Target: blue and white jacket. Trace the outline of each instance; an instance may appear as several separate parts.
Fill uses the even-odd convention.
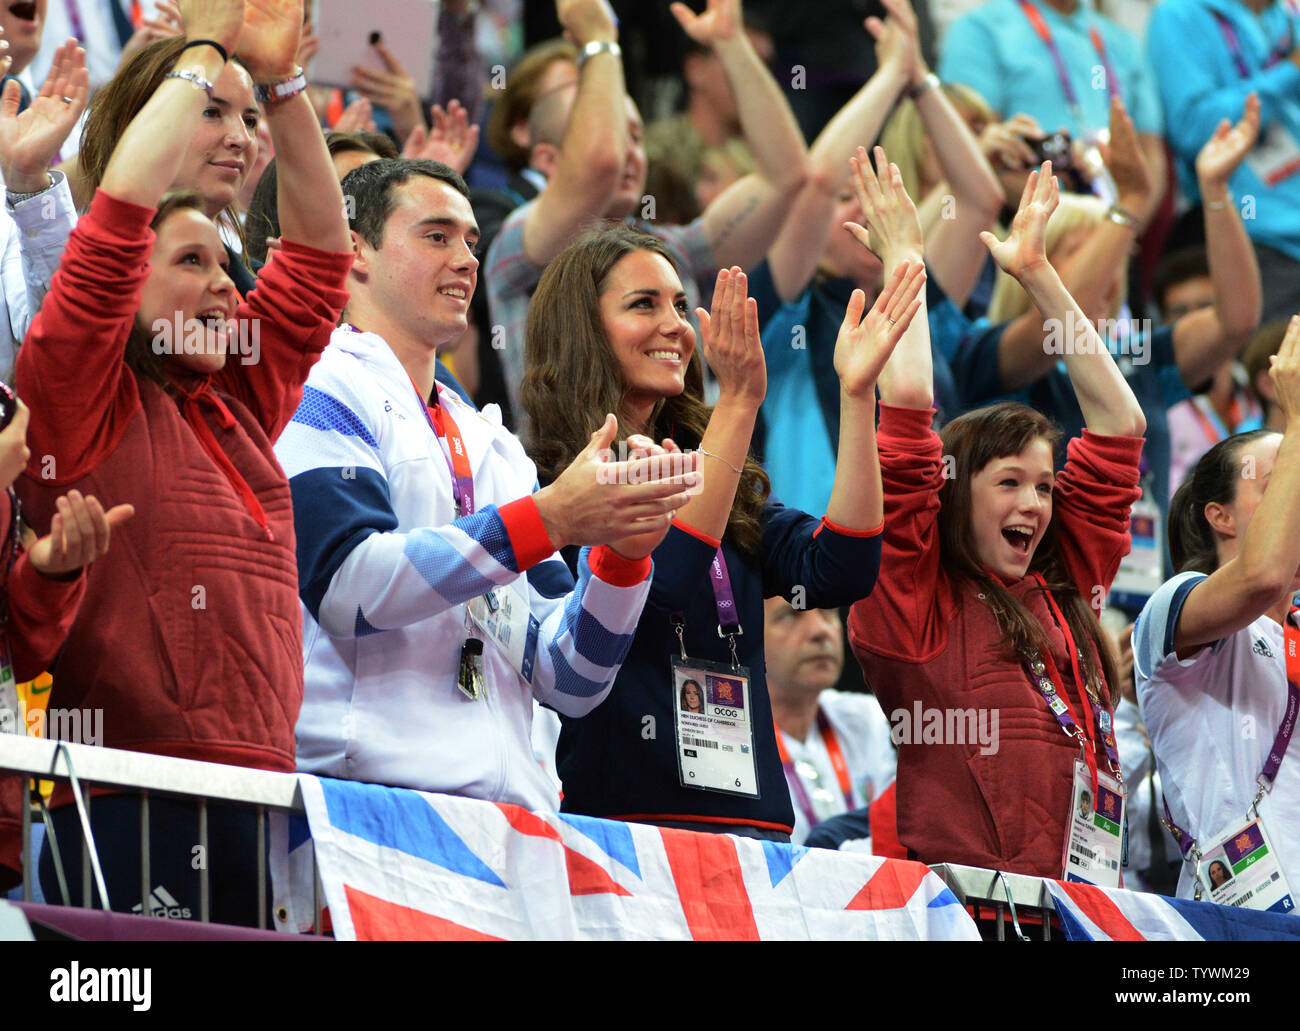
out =
[[[298,768],[311,773],[554,809],[559,803],[552,785],[531,754],[530,731],[535,699],[569,716],[583,716],[605,699],[628,649],[649,589],[650,561],[628,562],[603,547],[584,551],[576,581],[553,550],[532,499],[537,474],[517,439],[502,427],[496,405],[477,412],[439,384],[438,401],[459,427],[472,469],[476,512],[457,519],[448,461],[409,376],[382,337],[341,327],[307,380],[301,405],[275,447],[292,489],[304,626],[305,698],[297,726]],[[483,647],[485,698],[471,702],[457,687],[460,654],[466,637],[467,602],[510,582],[525,596],[538,623],[530,683],[490,639]]]

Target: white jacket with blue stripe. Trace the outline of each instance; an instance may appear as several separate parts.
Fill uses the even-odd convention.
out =
[[[649,563],[629,563],[602,547],[583,554],[576,586],[566,564],[553,553],[532,498],[537,472],[516,438],[502,427],[495,405],[479,414],[449,391],[439,388],[439,401],[460,429],[473,474],[475,513],[457,519],[447,457],[408,375],[382,337],[341,327],[306,382],[302,404],[275,446],[292,490],[304,627],[305,697],[297,728],[298,768],[306,772],[553,809],[559,804],[554,788],[531,754],[530,731],[535,700],[569,716],[583,716],[605,699],[627,651],[649,589]],[[491,640],[483,646],[485,697],[472,702],[457,687],[460,654],[466,638],[467,602],[510,582],[525,596],[538,623],[529,682]]]

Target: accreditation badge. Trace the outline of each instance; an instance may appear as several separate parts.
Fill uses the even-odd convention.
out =
[[[1102,887],[1119,887],[1123,854],[1123,836],[1125,800],[1123,787],[1118,781],[1103,770],[1098,769],[1098,785],[1095,798],[1088,766],[1081,760],[1075,759],[1071,808],[1068,819],[1063,880],[1086,883]]]
[[[758,798],[759,794],[754,747],[754,732],[749,670],[743,666],[731,666],[695,659],[684,659],[674,656],[671,660],[676,739],[680,782],[682,786]]]
[[[1211,901],[1217,904],[1291,914],[1295,909],[1295,903],[1261,819],[1256,818],[1235,829],[1209,838],[1209,847],[1202,852],[1196,874]]]
[[[1274,186],[1300,171],[1300,149],[1291,133],[1280,122],[1275,122],[1262,131],[1256,144],[1245,158],[1246,163],[1264,183]]]
[[[469,618],[473,625],[504,654],[511,668],[519,672],[525,681],[531,685],[539,634],[539,622],[532,612],[527,598],[516,587],[514,583],[509,583],[469,602]]]
[[[0,629],[0,733],[26,734],[26,726],[22,716],[23,709],[20,705],[9,645],[4,631]]]

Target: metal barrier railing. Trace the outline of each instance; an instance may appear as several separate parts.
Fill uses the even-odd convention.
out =
[[[1009,910],[1015,936],[1022,941],[1032,940],[1020,927],[1019,914],[1027,912],[1042,920],[1042,940],[1051,940],[1051,919],[1056,910],[1045,880],[1041,878],[953,864],[938,864],[930,867],[946,884],[962,904],[975,907],[977,920],[981,908],[991,908],[995,917],[997,941],[1005,941],[1006,917]]]
[[[35,873],[31,859],[32,809],[25,787],[29,778],[67,782],[72,789],[82,831],[82,907],[92,908],[92,879],[103,909],[111,908],[90,824],[91,788],[108,788],[118,792],[138,795],[140,800],[141,866],[141,914],[151,914],[149,797],[186,798],[198,802],[198,844],[205,860],[199,868],[199,921],[209,923],[211,900],[209,877],[208,803],[216,802],[251,807],[256,815],[258,928],[265,929],[268,897],[266,853],[268,815],[272,810],[303,814],[303,804],[296,775],[10,734],[0,734],[0,775],[19,774],[25,778],[22,811],[23,901],[31,902]],[[67,904],[66,882],[59,850],[47,812],[45,823],[58,878]],[[315,926],[320,929],[322,902],[318,869],[314,874]]]
[[[301,814],[305,811],[296,775],[0,733],[0,775],[14,773],[30,778],[68,782],[72,786],[82,829],[82,904],[89,909],[93,880],[106,910],[109,902],[90,825],[91,787],[139,794],[141,807],[141,912],[150,915],[149,802],[150,796],[187,798],[199,802],[199,845],[208,856],[207,805],[212,802],[252,806],[257,813],[258,927],[266,928],[266,833],[268,813],[273,810]],[[996,919],[997,940],[1004,940],[1007,914],[1019,940],[1030,940],[1020,926],[1019,915],[1030,912],[1041,922],[1043,941],[1051,939],[1051,920],[1056,910],[1044,879],[952,864],[931,866],[963,905],[991,910]],[[31,805],[24,799],[22,818],[22,848],[26,863],[22,899],[31,903],[34,872],[31,868]],[[206,862],[200,870],[200,921],[209,922],[210,888]],[[321,928],[322,893],[318,867],[313,870],[315,927]],[[60,867],[57,842],[51,841],[53,856]]]

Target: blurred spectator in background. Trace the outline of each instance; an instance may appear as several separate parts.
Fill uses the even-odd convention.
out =
[[[737,100],[721,59],[712,47],[696,42],[689,37],[680,75],[684,85],[684,107],[679,113],[654,120],[645,127],[645,149],[648,160],[669,165],[689,183],[694,184],[699,178],[706,152],[735,140],[745,150]],[[763,64],[770,64],[774,49],[770,38],[746,17],[745,32]],[[741,161],[752,167],[752,160],[746,155]]]
[[[1260,329],[1242,354],[1242,364],[1248,383],[1262,410],[1261,427],[1285,433],[1288,413],[1278,404],[1276,389],[1269,373],[1271,357],[1278,354],[1288,323],[1279,321],[1264,326]]]
[[[992,0],[954,21],[944,40],[939,71],[944,81],[963,83],[979,92],[1000,120],[1024,113],[1050,135],[1062,130],[1085,145],[1106,140],[1110,98],[1120,96],[1131,113],[1154,186],[1143,210],[1132,212],[1144,224],[1158,208],[1164,192],[1166,162],[1162,137],[1162,120],[1152,78],[1137,40],[1120,26],[1089,9],[1082,0]],[[1234,107],[1239,114],[1244,97]]]
[[[768,687],[777,731],[777,746],[794,806],[795,826],[790,840],[800,845],[814,826],[829,818],[870,804],[878,793],[894,779],[896,759],[887,718],[873,695],[832,691],[844,664],[844,629],[837,610],[797,609],[783,598],[769,598],[764,605],[764,644]]]
[[[646,169],[641,115],[625,91],[617,30],[601,0],[560,0],[559,8],[567,30],[581,45],[581,76],[578,86],[550,93],[534,108],[529,122],[532,136],[562,141],[542,150],[534,143],[534,163],[549,166],[547,187],[535,200],[511,213],[487,256],[485,275],[490,307],[492,347],[501,344],[507,387],[514,402],[524,374],[524,328],[529,299],[547,263],[586,229],[604,219],[642,218],[637,227],[661,237],[675,254],[693,320],[699,297],[699,282],[718,266],[750,266],[767,251],[789,211],[789,202],[806,179],[806,148],[790,110],[742,28],[740,0],[710,0],[706,14],[695,16],[681,3],[671,7],[689,37],[716,50],[736,95],[747,139],[759,171],[734,184],[692,223],[677,228],[648,223],[657,201],[644,193]]]

